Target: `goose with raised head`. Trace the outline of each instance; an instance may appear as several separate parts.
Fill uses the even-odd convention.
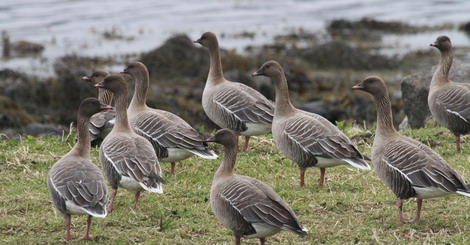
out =
[[[149,73],[146,66],[140,62],[133,62],[126,67],[122,73],[130,75],[135,81],[135,87],[134,94],[128,109],[129,121],[133,130],[138,134],[150,141],[161,163],[162,162],[171,162],[171,167],[170,174],[174,176],[175,166],[175,162],[180,161],[195,155],[208,159],[213,159],[218,158],[216,154],[208,149],[203,135],[192,127],[180,117],[170,112],[151,108],[146,105],[146,98],[149,85]]]
[[[208,77],[204,89],[202,97],[202,103],[204,111],[211,120],[221,128],[228,128],[235,131],[246,138],[242,151],[247,151],[250,136],[262,135],[271,132],[272,123],[274,112],[274,104],[260,93],[254,89],[241,83],[233,82],[226,80],[223,75],[219,45],[216,35],[211,32],[205,32],[199,39],[194,41],[208,49],[210,58],[210,67]]]
[[[62,213],[66,223],[66,241],[71,240],[70,230],[71,220],[71,215],[88,215],[86,233],[81,239],[90,239],[89,233],[92,219],[92,217],[104,218],[107,214],[106,205],[108,198],[108,191],[105,180],[100,170],[95,164],[90,161],[90,136],[87,127],[91,116],[106,109],[110,109],[112,107],[101,103],[96,98],[87,98],[82,101],[79,107],[77,115],[77,128],[79,135],[77,143],[71,150],[52,166],[47,178],[48,189],[52,197],[53,202],[58,210]]]
[[[319,167],[321,173],[318,185],[323,186],[325,177],[325,168],[341,165],[350,165],[362,169],[370,170],[370,166],[367,163],[368,158],[360,153],[345,134],[329,121],[320,115],[300,110],[294,107],[290,102],[288,90],[288,85],[281,65],[275,61],[268,61],[257,71],[253,73],[253,77],[263,75],[271,79],[275,88],[275,110],[273,122],[273,138],[279,150],[290,159],[298,164],[300,171],[300,186],[304,186],[304,176],[307,167]]]
[[[88,128],[91,135],[90,140],[93,145],[100,145],[103,140],[109,133],[114,125],[115,121],[115,112],[114,108],[109,110],[100,112],[92,116],[90,119],[89,127]],[[101,70],[96,71],[91,74],[93,75],[81,77],[83,81],[91,82],[95,84],[103,81],[106,76],[110,75],[107,71]],[[113,94],[109,91],[104,89],[98,89],[98,100],[104,104],[111,105],[112,101]]]
[[[460,136],[470,133],[470,84],[460,83],[456,83],[449,80],[449,73],[453,60],[453,54],[451,40],[446,36],[439,36],[430,46],[436,47],[441,52],[441,58],[436,70],[432,78],[428,98],[428,104],[432,115],[438,123],[449,129],[456,136],[456,147],[457,151],[460,151]]]
[[[375,167],[375,170],[379,177],[392,191],[396,196],[398,200],[397,205],[399,209],[399,224],[405,224],[402,212],[403,200],[406,199],[416,197],[417,205],[416,215],[410,222],[417,221],[420,217],[423,199],[432,198],[454,193],[470,196],[470,189],[465,183],[464,179],[439,155],[426,145],[407,137],[400,135],[393,126],[391,104],[385,83],[380,77],[369,77],[352,88],[365,91],[373,95],[377,109],[377,125],[376,132],[372,148],[372,161]]]
[[[108,181],[112,188],[112,192],[111,201],[108,207],[108,212],[113,211],[113,205],[117,192],[118,186],[135,192],[134,207],[132,208],[137,209],[137,203],[141,193],[144,190],[156,193],[163,193],[162,186],[165,182],[162,177],[162,172],[156,155],[150,142],[141,136],[136,134],[131,128],[128,121],[127,112],[127,101],[128,95],[127,82],[119,75],[111,75],[106,77],[103,81],[95,85],[95,87],[107,89],[113,93],[115,98],[116,116],[116,123],[112,130],[101,145],[99,157],[104,169]]]
[[[221,129],[212,137],[206,140],[209,142],[215,142],[223,145],[225,154],[224,159],[214,176],[211,189],[210,197],[212,210],[216,216],[225,226],[233,231],[235,238],[235,243],[240,244],[241,237],[248,238],[259,238],[263,245],[267,237],[271,236],[283,230],[287,230],[295,233],[303,237],[307,235],[307,230],[300,222],[292,210],[273,189],[261,181],[250,177],[235,174],[233,170],[235,166],[238,149],[238,137],[234,132],[228,129]]]

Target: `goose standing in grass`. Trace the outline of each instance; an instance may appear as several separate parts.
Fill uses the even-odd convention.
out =
[[[103,81],[95,85],[95,87],[107,89],[113,93],[115,98],[116,116],[116,123],[112,130],[102,143],[99,156],[107,177],[108,181],[112,188],[112,192],[111,201],[108,207],[108,212],[113,211],[113,205],[117,192],[119,186],[135,192],[134,207],[132,208],[137,209],[137,203],[142,190],[158,193],[163,193],[162,186],[165,182],[162,177],[162,172],[156,155],[151,144],[144,138],[138,135],[130,128],[127,116],[127,101],[128,95],[127,84],[123,78],[119,75],[111,75],[106,77]]]
[[[103,111],[96,114],[91,117],[88,129],[91,135],[90,139],[93,146],[94,145],[100,145],[103,140],[109,133],[114,125],[115,121],[115,109],[110,109],[112,110]],[[98,70],[93,72],[91,76],[86,76],[82,77],[82,80],[91,82],[95,84],[103,81],[106,76],[111,75],[106,71],[102,70]],[[110,91],[103,89],[99,89],[98,94],[98,100],[104,104],[111,105],[112,101],[113,95]]]
[[[208,76],[202,96],[202,103],[204,111],[211,120],[221,128],[228,128],[237,132],[245,137],[245,142],[242,151],[247,151],[250,136],[260,135],[270,133],[271,129],[274,111],[274,104],[260,93],[254,89],[241,83],[230,82],[224,78],[222,68],[220,51],[218,41],[216,35],[211,32],[205,32],[200,39],[193,42],[200,44],[208,49],[210,57],[210,67]]]
[[[412,139],[400,135],[393,126],[392,119],[391,105],[386,86],[383,80],[378,77],[369,77],[352,89],[358,89],[373,94],[377,109],[377,127],[375,137],[372,148],[372,161],[375,167],[375,170],[379,177],[392,191],[398,199],[397,203],[399,210],[399,224],[405,224],[402,212],[403,200],[406,199],[416,197],[417,205],[416,216],[410,221],[413,222],[419,220],[423,199],[432,198],[454,193],[470,196],[470,189],[465,183],[462,177],[435,152],[426,145]]]
[[[129,119],[131,126],[135,132],[150,141],[158,157],[161,162],[171,162],[171,167],[170,174],[174,176],[175,166],[175,162],[188,158],[194,154],[200,157],[208,159],[216,159],[217,155],[208,149],[204,136],[192,127],[184,120],[171,112],[151,108],[146,105],[146,98],[149,85],[149,73],[145,65],[140,62],[134,62],[126,67],[122,73],[130,75],[134,79],[136,84],[133,97],[128,110]]]
[[[276,144],[280,151],[290,159],[298,164],[300,171],[300,186],[304,186],[304,176],[307,167],[319,167],[321,173],[318,185],[323,186],[325,177],[325,168],[341,165],[350,165],[362,169],[370,170],[370,167],[365,160],[370,160],[361,154],[355,147],[347,136],[333,124],[326,119],[319,115],[297,109],[291,104],[288,91],[288,85],[282,68],[279,63],[272,61],[268,61],[257,71],[253,73],[253,77],[263,75],[272,79],[275,89],[275,112],[273,122],[273,137]]]
[[[430,90],[428,96],[428,102],[431,113],[438,123],[449,129],[456,136],[456,147],[457,151],[460,151],[460,135],[464,135],[470,133],[470,84],[460,83],[456,83],[449,80],[449,73],[453,59],[452,45],[448,36],[439,36],[435,41],[429,45],[438,48],[441,54],[441,59],[431,81]]]
[[[283,230],[289,230],[303,237],[307,235],[307,229],[300,222],[291,209],[273,189],[264,183],[256,179],[246,176],[238,175],[233,172],[238,151],[238,137],[234,132],[228,129],[221,129],[212,137],[206,140],[209,142],[215,142],[223,145],[225,153],[224,160],[216,172],[212,184],[210,196],[211,204],[212,209],[218,219],[227,227],[233,231],[235,238],[235,244],[240,244],[241,237],[250,238],[259,238],[261,243],[264,244],[267,237],[271,236]]]
[[[54,164],[49,172],[47,180],[49,192],[56,207],[64,216],[66,223],[66,241],[71,240],[70,231],[71,215],[88,215],[86,233],[81,239],[90,239],[89,233],[92,217],[97,217],[104,218],[107,214],[106,205],[108,198],[108,190],[104,179],[99,168],[95,164],[90,161],[90,137],[87,126],[92,115],[106,109],[110,109],[111,106],[101,104],[96,98],[87,98],[81,102],[77,115],[77,128],[79,135],[77,143],[70,151]]]

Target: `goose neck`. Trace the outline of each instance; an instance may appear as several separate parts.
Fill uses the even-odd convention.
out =
[[[131,129],[129,125],[127,114],[127,104],[128,106],[127,97],[127,89],[124,89],[126,90],[116,94],[115,95],[116,119],[116,122],[113,128],[113,131],[131,131]]]
[[[148,91],[149,83],[149,77],[148,72],[145,73],[140,73],[136,76],[135,77],[135,88],[133,96],[130,105],[131,106],[128,108],[138,110],[146,107],[146,99]]]
[[[280,75],[282,76],[277,76],[272,78],[272,81],[274,85],[275,89],[275,114],[280,115],[285,115],[293,112],[295,109],[291,103],[289,95],[288,86],[287,81],[284,75]]]
[[[102,103],[109,105],[111,105],[113,97],[113,93],[105,89],[99,88],[98,93],[98,100]]]
[[[379,94],[374,96],[377,109],[377,121],[376,138],[382,138],[386,137],[387,138],[396,134],[398,134],[393,125],[392,111],[391,108],[391,103],[387,92]]]
[[[220,50],[218,44],[219,43],[217,43],[210,47],[209,46],[210,66],[208,78],[208,81],[212,83],[217,84],[223,81],[224,81],[223,72],[221,61],[221,57]]]
[[[441,51],[441,58],[432,79],[431,83],[431,87],[435,87],[446,84],[446,83],[450,82],[448,78],[451,66],[452,66],[453,58],[453,54],[452,50],[443,50],[445,51]]]
[[[78,155],[86,158],[90,158],[90,132],[88,131],[88,127],[90,118],[88,117],[81,116],[79,115],[77,119],[77,125],[78,139],[76,145],[73,147],[72,152],[76,153]]]
[[[233,170],[235,165],[238,151],[238,147],[237,144],[229,147],[225,147],[224,153],[224,160],[222,164],[219,167],[215,175],[215,178],[232,175],[233,174]]]

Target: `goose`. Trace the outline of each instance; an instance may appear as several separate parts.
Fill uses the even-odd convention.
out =
[[[430,46],[436,47],[441,52],[441,58],[437,68],[431,80],[430,89],[428,96],[428,104],[432,115],[438,123],[449,129],[455,136],[456,147],[457,151],[460,151],[460,136],[470,133],[470,84],[460,83],[456,83],[449,80],[449,73],[453,59],[452,45],[448,36],[439,36]]]
[[[267,237],[271,236],[283,230],[287,230],[295,233],[303,237],[307,235],[307,230],[300,222],[292,210],[273,189],[261,181],[248,176],[238,175],[233,172],[238,151],[238,137],[231,129],[222,129],[217,131],[215,135],[207,140],[207,142],[214,142],[223,145],[225,154],[223,162],[215,173],[211,188],[210,196],[211,208],[218,219],[227,227],[233,231],[235,238],[235,244],[240,244],[241,237],[248,238],[259,238],[261,243],[264,244]]]
[[[416,215],[410,222],[414,222],[420,219],[420,215],[422,206],[423,199],[432,198],[454,193],[470,196],[470,188],[466,186],[463,178],[451,166],[447,164],[443,158],[426,145],[407,137],[400,135],[393,126],[391,107],[390,101],[385,83],[380,77],[368,77],[363,81],[352,89],[358,89],[373,94],[377,109],[377,127],[372,149],[372,161],[374,164],[376,173],[379,177],[392,191],[396,196],[398,200],[397,205],[399,209],[399,224],[401,225],[405,223],[402,212],[403,200],[416,197],[417,206]]]
[[[297,163],[300,169],[300,186],[304,186],[304,176],[307,167],[316,167],[320,168],[320,178],[317,185],[321,186],[324,184],[325,174],[325,168],[341,165],[350,165],[360,169],[370,170],[371,169],[365,160],[371,160],[359,152],[344,133],[326,119],[319,115],[297,109],[290,102],[288,90],[288,85],[281,65],[275,61],[268,61],[257,71],[253,73],[253,77],[263,75],[271,79],[275,88],[275,110],[272,129],[274,141],[281,152],[293,161]]]
[[[62,214],[66,223],[66,241],[71,240],[70,230],[71,220],[71,215],[88,215],[87,221],[86,234],[80,239],[90,239],[89,233],[92,219],[92,217],[97,217],[104,218],[107,214],[106,205],[108,198],[108,190],[104,179],[99,168],[95,164],[90,161],[90,147],[89,140],[90,136],[88,132],[87,126],[92,115],[106,109],[110,109],[111,106],[101,104],[96,98],[87,98],[82,101],[79,107],[77,115],[77,128],[79,135],[76,145],[65,155],[53,165],[48,174],[47,181],[48,188],[55,206]]]
[[[88,127],[91,137],[90,137],[92,145],[100,145],[102,141],[109,133],[114,125],[115,121],[115,109],[103,111],[92,116],[90,119],[89,127]],[[94,84],[101,82],[106,76],[110,75],[107,71],[101,70],[96,71],[91,74],[93,75],[81,77],[83,81],[91,82]],[[113,94],[109,91],[104,89],[98,89],[98,100],[104,104],[111,105],[112,101]]]
[[[242,151],[246,151],[248,148],[250,136],[268,134],[271,130],[274,111],[274,104],[260,93],[254,89],[241,83],[232,82],[225,79],[223,75],[219,46],[217,38],[215,34],[211,32],[206,32],[197,40],[192,42],[198,43],[207,48],[210,56],[210,67],[208,77],[203,91],[202,100],[203,109],[209,118],[221,128],[228,128],[233,130],[245,137],[245,141]]]
[[[138,135],[130,128],[127,116],[127,103],[128,93],[126,81],[119,75],[109,75],[101,82],[96,84],[95,87],[107,89],[113,93],[115,98],[116,114],[116,122],[113,128],[109,134],[104,140],[100,147],[99,157],[109,183],[112,189],[111,201],[108,207],[108,213],[114,210],[113,205],[117,192],[119,186],[131,191],[135,192],[134,204],[133,208],[138,209],[137,203],[141,193],[144,190],[160,194],[164,192],[161,184],[165,184],[160,166],[156,155],[151,144],[144,138]]]
[[[146,105],[146,98],[149,85],[149,73],[146,66],[140,62],[132,62],[121,72],[130,75],[135,81],[135,90],[128,111],[129,119],[131,126],[135,132],[150,141],[158,157],[161,162],[171,162],[170,176],[175,174],[175,162],[183,160],[192,156],[193,154],[206,159],[213,159],[218,158],[216,154],[208,149],[204,136],[192,127],[180,117],[170,112],[151,108]]]

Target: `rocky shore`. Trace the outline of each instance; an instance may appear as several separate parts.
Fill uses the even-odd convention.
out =
[[[384,22],[367,19],[356,21],[336,20],[327,25],[326,34],[316,34],[303,30],[299,30],[284,36],[278,36],[271,43],[260,46],[247,46],[244,51],[222,50],[222,61],[225,74],[227,79],[244,83],[260,91],[270,99],[274,99],[274,91],[269,80],[251,77],[251,73],[267,60],[276,60],[284,67],[290,88],[291,98],[295,106],[321,114],[333,122],[344,120],[371,123],[375,121],[375,107],[370,97],[351,91],[351,87],[370,75],[380,75],[387,83],[391,94],[396,126],[414,108],[424,108],[421,101],[423,96],[415,94],[415,85],[423,86],[425,94],[431,68],[439,62],[439,52],[426,47],[437,37],[433,36],[423,45],[423,51],[412,51],[404,55],[385,55],[380,51],[385,48],[382,41],[386,34],[401,35],[441,30],[444,35],[449,26],[434,27],[406,25],[398,22]],[[68,126],[74,119],[79,102],[85,97],[96,96],[97,90],[87,83],[81,81],[81,76],[90,74],[93,70],[105,67],[123,67],[131,61],[140,60],[149,68],[151,83],[147,103],[152,107],[167,110],[177,114],[197,128],[211,129],[215,127],[205,116],[200,102],[209,67],[209,57],[206,50],[193,44],[191,40],[195,38],[184,35],[178,35],[169,39],[161,46],[149,52],[135,56],[131,55],[122,61],[117,62],[111,57],[90,57],[66,56],[54,62],[55,77],[47,78],[40,78],[11,70],[0,70],[0,134],[11,136],[19,132],[33,132],[41,134],[41,130],[24,131],[28,128],[48,128],[50,132],[68,131]],[[470,59],[466,54],[469,48],[465,47],[455,50],[456,58],[461,63],[470,63]],[[408,89],[403,95],[412,97],[402,102],[402,88]],[[468,24],[461,27],[462,32],[468,31]],[[422,125],[413,121],[410,126],[418,127]],[[461,71],[457,77],[469,77]],[[426,117],[426,113],[418,116],[421,120]],[[256,35],[256,33],[244,33],[244,35]],[[117,74],[118,69],[109,71]],[[422,74],[405,78],[413,74]]]

